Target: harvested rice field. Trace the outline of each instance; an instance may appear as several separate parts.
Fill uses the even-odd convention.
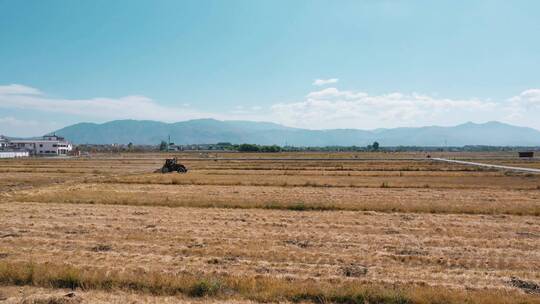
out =
[[[0,160],[0,302],[13,303],[427,303],[540,303],[540,174],[510,172],[435,161],[420,153],[282,153],[270,154],[210,153],[180,153],[175,156],[191,170],[186,174],[154,174],[168,154],[103,154],[85,158],[50,159],[46,158]],[[443,153],[431,156],[532,168],[540,168],[540,159],[521,160],[508,153]]]

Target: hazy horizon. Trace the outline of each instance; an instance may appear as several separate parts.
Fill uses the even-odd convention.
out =
[[[436,127],[451,128],[469,124],[480,125],[486,125],[492,123],[504,124],[509,126],[529,128],[540,132],[540,129],[524,126],[510,124],[498,121],[494,121],[478,122],[468,121],[461,123],[449,125],[430,125],[410,127],[406,126],[401,127],[385,128],[384,127],[378,128],[301,128],[292,126],[288,126],[284,124],[269,121],[251,120],[229,120],[225,119],[223,120],[212,118],[199,118],[195,119],[189,119],[178,121],[169,122],[147,119],[126,119],[110,120],[101,122],[83,121],[61,127],[60,128],[37,134],[21,135],[14,135],[0,132],[2,136],[27,138],[38,137],[48,134],[51,134],[56,131],[73,126],[81,124],[91,124],[102,125],[119,121],[137,121],[141,122],[145,121],[171,124],[194,121],[201,120],[214,120],[222,122],[241,122],[264,123],[270,123],[279,125],[284,127],[293,128],[304,130],[319,131],[344,130],[373,131],[380,130],[388,130],[406,128],[410,128],[414,129],[417,128]]]

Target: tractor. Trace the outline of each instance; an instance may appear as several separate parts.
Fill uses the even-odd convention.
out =
[[[177,158],[173,158],[171,159],[166,159],[165,162],[160,171],[162,173],[167,173],[177,171],[175,172],[182,173],[187,173],[188,169],[183,165],[179,163],[178,164]]]

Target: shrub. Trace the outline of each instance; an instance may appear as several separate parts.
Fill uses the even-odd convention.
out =
[[[194,297],[201,297],[215,295],[220,290],[220,286],[219,282],[216,281],[212,282],[206,280],[202,280],[197,282],[192,285],[188,292],[188,295]]]
[[[294,204],[288,207],[290,208],[287,209],[291,210],[298,211],[304,211],[308,210],[308,208],[303,202],[299,202],[299,203]]]
[[[90,249],[92,250],[90,251],[99,252],[105,252],[110,251],[112,250],[112,246],[107,244],[98,244]]]

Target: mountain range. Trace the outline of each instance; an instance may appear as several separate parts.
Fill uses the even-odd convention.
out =
[[[267,145],[320,146],[365,146],[377,140],[382,146],[453,146],[476,145],[509,146],[540,146],[540,131],[531,128],[515,126],[498,122],[490,122],[479,124],[470,122],[450,127],[432,126],[368,130],[348,129],[312,130],[288,127],[274,123],[245,121],[222,121],[211,119],[199,119],[172,123],[154,121],[126,120],[117,120],[100,124],[92,123],[80,123],[57,130],[55,134],[63,136],[75,144],[127,144],[127,143],[156,145],[170,136],[171,142],[178,144],[195,144],[229,142],[234,144],[249,143]]]

